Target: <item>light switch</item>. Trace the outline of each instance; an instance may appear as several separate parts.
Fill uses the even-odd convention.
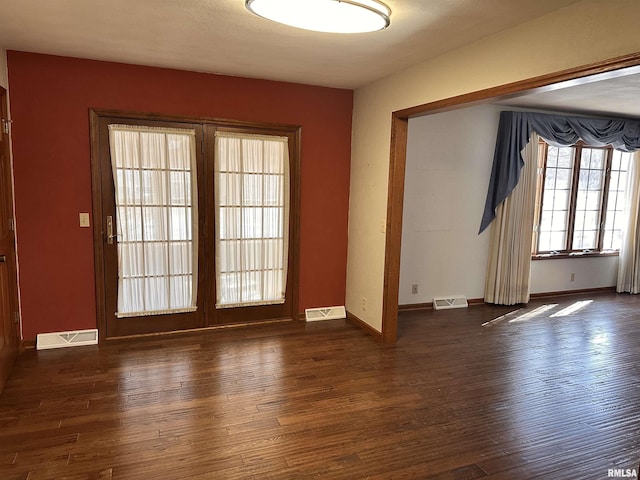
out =
[[[79,216],[79,221],[80,227],[89,227],[90,225],[90,220],[89,213],[80,213]]]

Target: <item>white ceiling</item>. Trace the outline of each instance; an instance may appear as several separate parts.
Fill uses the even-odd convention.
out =
[[[494,103],[506,106],[593,115],[601,115],[621,117],[640,117],[640,67],[631,67],[625,69],[561,83],[548,87],[540,89],[536,92],[517,95]]]
[[[365,34],[330,34],[304,31],[268,21],[250,14],[244,6],[244,0],[2,0],[0,7],[0,48],[179,69],[346,88],[355,88],[461,46],[577,2],[570,0],[386,0],[392,11],[390,27],[383,31]]]

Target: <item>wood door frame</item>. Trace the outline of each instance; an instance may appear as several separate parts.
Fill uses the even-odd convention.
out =
[[[7,250],[0,252],[5,258],[0,268],[5,269],[7,292],[0,292],[0,297],[7,293],[6,304],[2,307],[7,308],[8,317],[4,319],[8,324],[6,333],[4,325],[0,325],[2,335],[7,334],[0,351],[0,394],[3,390],[4,385],[11,371],[20,349],[19,302],[17,268],[17,257],[15,235],[15,213],[13,189],[13,170],[11,152],[11,132],[8,105],[8,91],[0,86],[0,119],[4,120],[0,124],[0,135],[2,139],[2,152],[3,162],[0,166],[0,170],[4,173],[1,178],[0,191],[2,205],[0,222],[1,230],[7,233],[5,239],[9,244],[5,244]],[[4,133],[6,124],[8,132]]]
[[[527,79],[415,106],[392,112],[390,156],[387,209],[387,230],[385,244],[382,326],[381,336],[384,343],[393,343],[397,341],[398,307],[401,244],[408,124],[410,118],[439,113],[504,99],[520,94],[554,90],[561,87],[557,84],[570,81],[575,85],[589,82],[586,77],[597,74],[614,72],[625,68],[640,66],[640,51],[631,54]]]
[[[191,329],[204,327],[204,284],[205,272],[198,268],[197,291],[198,304],[196,311],[153,316],[153,321],[148,321],[146,317],[135,316],[124,319],[110,317],[111,313],[117,311],[117,273],[118,269],[117,250],[117,241],[112,245],[106,245],[102,242],[102,248],[105,288],[105,301],[104,305],[105,319],[105,337],[118,337],[142,334],[151,334],[169,331]],[[199,145],[204,142],[202,123],[177,122],[162,120],[139,119],[122,116],[100,115],[92,128],[96,129],[99,143],[98,159],[101,177],[100,205],[102,209],[102,217],[97,217],[101,224],[107,216],[116,217],[115,204],[113,171],[110,156],[109,125],[114,124],[168,128],[175,128],[193,130],[195,135],[195,156],[198,204],[204,204],[204,157]],[[204,255],[204,222],[198,217],[197,240],[199,259]],[[99,226],[94,220],[94,228],[99,227],[104,228],[104,224]]]
[[[278,130],[290,132],[295,140],[293,165],[290,181],[290,204],[294,214],[290,225],[292,242],[290,244],[292,265],[290,282],[292,287],[291,320],[297,321],[299,316],[300,219],[301,193],[301,126],[296,125],[250,122],[209,117],[194,117],[155,113],[137,112],[118,110],[90,108],[89,112],[92,197],[94,268],[97,328],[100,342],[114,338],[122,337],[107,337],[107,323],[105,307],[105,296],[104,241],[102,197],[99,125],[101,117],[118,117],[131,120],[142,120],[197,124],[222,126],[234,128],[244,128],[267,132]],[[202,327],[205,328],[221,328],[229,325]],[[209,232],[209,226],[205,224],[205,232]],[[208,308],[205,300],[205,309]]]
[[[299,166],[300,156],[300,128],[278,128],[274,125],[262,124],[260,128],[249,127],[246,123],[240,126],[227,124],[205,125],[205,152],[210,156],[205,162],[206,191],[214,194],[215,172],[215,132],[242,133],[288,137],[289,161],[293,160],[298,163],[291,168],[289,181],[291,192],[289,207],[290,212],[289,233],[288,277],[294,278],[295,283],[287,281],[285,299],[285,304],[277,304],[265,306],[255,306],[239,307],[232,309],[223,308],[218,310],[215,316],[216,324],[209,323],[208,327],[216,327],[264,321],[260,319],[266,315],[269,321],[287,320],[289,316],[282,316],[282,309],[291,308],[290,316],[294,320],[298,318],[298,309],[297,296],[293,294],[299,281],[295,273],[299,271],[299,248],[292,248],[297,242],[299,227],[300,211],[299,194],[294,201],[294,176],[298,177],[295,183],[299,185],[300,177],[300,170]],[[215,241],[215,211],[207,211],[207,236]],[[209,258],[206,267],[209,278],[215,278],[215,258]],[[210,291],[213,295],[207,309],[215,309],[216,286],[214,282]],[[228,313],[235,309],[233,315]]]

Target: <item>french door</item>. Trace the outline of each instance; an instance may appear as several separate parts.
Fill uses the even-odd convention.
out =
[[[297,252],[298,168],[299,128],[202,119],[161,118],[157,116],[91,111],[97,309],[100,338],[108,338],[297,317]]]

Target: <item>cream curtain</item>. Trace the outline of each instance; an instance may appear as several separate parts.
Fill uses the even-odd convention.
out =
[[[195,134],[193,130],[120,125],[109,125],[109,134],[115,191],[118,244],[118,318],[195,311],[197,288],[197,201],[195,159]]]
[[[627,216],[627,223],[622,235],[622,242],[619,255],[619,261],[617,285],[617,290],[619,293],[628,292],[635,294],[640,293],[640,152],[636,152],[629,163],[629,168],[627,177],[626,196],[626,205],[625,212]]]
[[[529,302],[530,293],[530,270],[537,181],[539,173],[538,163],[539,157],[539,136],[532,132],[529,142],[522,151],[524,162],[520,180],[510,195],[497,207],[495,220],[491,224],[490,248],[485,287],[485,302],[507,305]]]
[[[215,139],[215,198],[216,308],[223,308],[284,303],[287,282],[289,223],[289,170],[288,139],[284,137],[217,132]]]

